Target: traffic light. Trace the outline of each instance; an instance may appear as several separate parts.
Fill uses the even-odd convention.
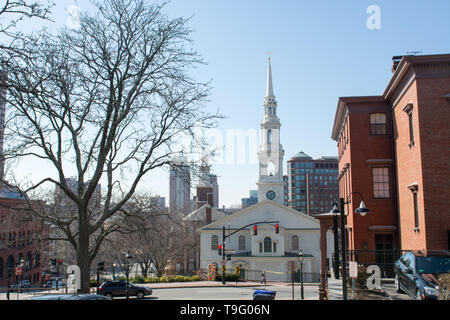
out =
[[[63,263],[63,261],[60,257],[58,260],[58,264],[60,267]]]
[[[277,224],[275,225],[276,233],[277,234],[279,234],[279,224]]]
[[[52,259],[50,260],[51,264],[52,265],[56,266],[57,260],[58,259]]]
[[[221,255],[222,255],[222,245],[219,245],[218,248],[218,254]]]
[[[255,225],[253,229],[253,233],[256,237],[257,234],[257,231],[258,229],[256,225]]]
[[[104,262],[99,262],[101,263],[98,263],[97,267],[98,271],[103,271],[104,269]]]

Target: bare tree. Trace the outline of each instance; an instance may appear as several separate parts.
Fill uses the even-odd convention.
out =
[[[191,49],[190,32],[185,18],[170,18],[162,12],[165,4],[151,4],[142,0],[109,0],[95,3],[97,12],[81,14],[79,30],[62,29],[57,35],[31,36],[22,42],[23,50],[29,54],[12,56],[7,65],[8,78],[6,82],[8,107],[7,134],[9,145],[5,155],[6,160],[45,159],[57,174],[20,187],[31,199],[49,184],[58,187],[73,204],[76,209],[61,216],[44,205],[35,215],[59,228],[64,236],[60,240],[69,241],[77,253],[77,263],[81,270],[81,292],[89,292],[89,271],[92,261],[97,254],[105,237],[120,229],[120,225],[111,222],[133,195],[143,177],[154,169],[172,165],[173,156],[183,150],[185,155],[196,153],[197,144],[202,142],[200,132],[215,125],[218,115],[205,112],[202,107],[210,91],[208,83],[199,83],[189,76],[190,70],[203,62],[197,53]],[[100,181],[103,187],[101,212],[93,219],[89,212],[89,204]],[[78,183],[74,191],[66,181],[69,173],[73,173]]]
[[[0,51],[8,51],[10,54],[14,52],[17,53],[21,53],[17,49],[16,42],[23,38],[23,34],[16,29],[19,23],[27,19],[36,18],[44,20],[51,20],[51,9],[55,4],[51,1],[43,1],[13,0],[5,0],[0,3],[0,34],[4,37],[2,42],[0,42]]]
[[[149,269],[152,264],[155,266],[155,271],[158,276],[162,276],[169,262],[175,260],[181,251],[178,240],[183,237],[180,231],[181,224],[180,217],[170,214],[164,209],[158,207],[152,203],[151,196],[147,194],[135,194],[132,198],[126,205],[126,213],[120,223],[122,226],[119,231],[106,240],[111,247],[118,248],[121,254],[128,252],[133,256],[133,261],[140,265],[142,277],[147,277]],[[120,254],[115,259],[120,261]]]

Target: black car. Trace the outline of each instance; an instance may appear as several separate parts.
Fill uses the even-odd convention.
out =
[[[126,286],[127,282],[125,281],[107,281],[102,284],[99,288],[98,293],[99,295],[103,295],[111,299],[114,297],[125,297],[127,294],[126,290]],[[141,299],[148,295],[152,295],[152,289],[148,287],[142,286],[137,286],[133,284],[128,282],[128,288],[129,296],[135,296],[139,299]]]
[[[409,251],[402,255],[395,263],[395,287],[398,292],[404,292],[414,299],[421,300],[433,300],[438,299],[441,290],[447,290],[450,288],[439,288],[438,281],[439,276],[443,274],[450,273],[450,251]]]

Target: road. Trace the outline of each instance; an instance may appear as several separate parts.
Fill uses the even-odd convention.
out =
[[[276,300],[292,300],[292,286],[283,285],[285,286],[239,287],[216,287],[194,288],[175,288],[153,289],[152,299],[167,300],[252,300],[254,290],[268,290],[277,291]],[[306,300],[318,300],[318,286],[304,286],[304,295]],[[299,301],[300,295],[300,287],[297,285],[294,289],[294,299]]]

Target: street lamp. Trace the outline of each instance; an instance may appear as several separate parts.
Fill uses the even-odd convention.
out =
[[[361,202],[359,208],[354,211],[362,216],[362,217],[371,211],[367,209],[362,199],[362,195],[358,192],[352,192],[346,197],[348,199],[340,198],[340,212],[341,232],[342,254],[342,276],[343,296],[343,300],[347,300],[347,273],[346,266],[347,268],[346,243],[346,221],[345,208],[345,204],[351,204],[350,196],[353,194],[359,194],[361,198]]]
[[[300,250],[298,254],[298,256],[300,264],[300,275],[301,293],[301,299],[304,300],[304,295],[303,278],[303,252]]]
[[[334,271],[335,279],[339,279],[339,253],[338,232],[338,222],[337,217],[340,212],[337,207],[337,203],[334,203],[333,206],[332,210],[330,212],[333,216],[333,222],[334,242],[334,256],[333,267]]]
[[[125,263],[126,281],[126,298],[128,301],[129,297],[129,275],[130,261],[133,257],[129,253],[128,251],[125,256]]]
[[[8,278],[7,287],[7,300],[10,300],[10,293],[11,277],[13,274],[13,269],[14,271],[13,264],[7,264],[7,274]]]

